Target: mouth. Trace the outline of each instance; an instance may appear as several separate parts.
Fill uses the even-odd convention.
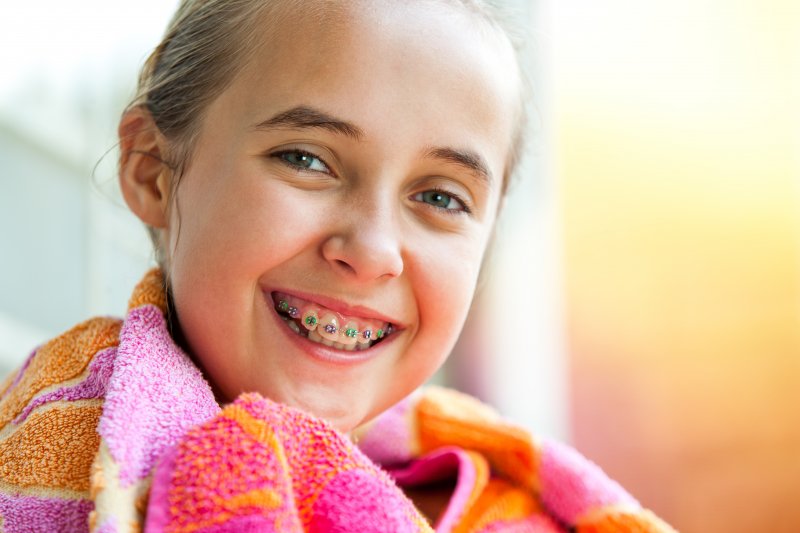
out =
[[[397,331],[395,324],[377,319],[365,317],[347,316],[318,304],[290,295],[274,291],[271,295],[275,310],[290,330],[312,342],[345,351],[361,351],[366,350],[380,343]]]

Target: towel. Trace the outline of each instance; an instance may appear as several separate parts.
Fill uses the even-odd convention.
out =
[[[76,531],[115,532],[398,532],[667,532],[674,531],[571,448],[552,441],[534,438],[529,432],[506,421],[488,407],[467,396],[442,388],[423,388],[350,436],[341,434],[323,420],[255,394],[244,394],[222,409],[215,401],[211,388],[190,358],[172,341],[165,317],[166,301],[160,270],[149,272],[134,290],[125,319],[96,318],[81,324],[35,350],[19,370],[0,385],[0,530],[8,533]],[[406,494],[433,486],[446,487],[447,503],[430,525]]]

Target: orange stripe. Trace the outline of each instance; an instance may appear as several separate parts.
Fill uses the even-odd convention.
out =
[[[222,415],[227,418],[235,422],[247,433],[253,437],[256,441],[265,445],[273,452],[284,470],[289,471],[287,460],[283,448],[278,441],[276,436],[272,430],[265,421],[254,417],[245,409],[241,406],[236,404],[230,404],[224,408]]]
[[[476,502],[454,529],[453,533],[466,533],[479,531],[496,522],[508,520],[520,520],[532,516],[543,513],[541,506],[529,492],[521,488],[517,487],[502,479],[496,478],[490,480]]]
[[[77,491],[89,491],[91,466],[101,439],[95,430],[102,412],[102,405],[86,406],[73,406],[66,403],[64,407],[54,407],[43,412],[35,413],[28,417],[18,430],[0,444],[0,479],[9,484],[30,487],[62,488]]]
[[[117,345],[121,321],[108,318],[95,318],[78,325],[67,332],[50,341],[39,349],[19,382],[0,403],[0,428],[5,426],[18,415],[31,400],[43,389],[74,378],[80,375],[99,351]]]
[[[218,505],[233,512],[242,507],[256,507],[268,509],[274,509],[278,507],[282,504],[282,498],[275,490],[269,489],[257,489],[233,497],[225,501],[219,501]]]
[[[424,453],[446,445],[453,445],[482,454],[489,462],[493,470],[518,484],[538,493],[538,455],[530,434],[526,430],[503,421],[494,411],[473,398],[455,391],[437,388],[429,388],[417,405],[419,438],[422,452]]]
[[[174,531],[178,532],[189,533],[223,523],[241,514],[236,512],[239,508],[254,507],[265,509],[274,509],[280,506],[282,502],[281,497],[275,491],[268,489],[257,489],[234,497],[227,500],[217,497],[212,497],[213,505],[218,509],[213,518],[203,521],[190,523],[182,527],[177,527]]]
[[[143,278],[136,286],[129,301],[128,306],[129,311],[143,305],[149,304],[157,306],[165,314],[167,310],[167,305],[164,278],[159,268],[154,268],[147,272]]]

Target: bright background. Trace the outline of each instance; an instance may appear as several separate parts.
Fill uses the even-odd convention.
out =
[[[800,4],[778,0],[673,0],[669,2],[626,2],[610,0],[512,0],[528,33],[525,55],[533,82],[533,146],[500,226],[498,245],[461,344],[439,379],[471,391],[537,432],[569,440],[664,518],[685,532],[795,532],[800,526],[800,211]],[[35,344],[93,314],[121,314],[132,286],[152,259],[144,229],[122,206],[115,184],[115,126],[120,112],[133,93],[136,71],[156,42],[176,2],[141,0],[135,3],[82,0],[78,2],[20,2],[2,9],[0,32],[0,374],[18,363]]]
[[[554,123],[563,236],[567,335],[569,350],[570,423],[575,444],[649,505],[685,532],[800,532],[800,283],[800,3],[784,1],[679,0],[637,3],[607,0],[552,1]]]

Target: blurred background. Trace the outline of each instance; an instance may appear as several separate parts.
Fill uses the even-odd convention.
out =
[[[664,518],[684,532],[799,532],[800,526],[800,332],[800,4],[786,0],[680,0],[640,3],[606,0],[508,0],[527,32],[524,54],[533,84],[531,149],[500,223],[497,244],[470,320],[455,353],[437,379],[476,394],[537,433],[568,440]],[[0,374],[8,373],[39,343],[93,314],[123,314],[130,290],[153,259],[144,229],[124,208],[115,184],[115,129],[119,114],[133,93],[138,67],[158,40],[176,1],[142,0],[135,2],[5,2],[0,19]]]

